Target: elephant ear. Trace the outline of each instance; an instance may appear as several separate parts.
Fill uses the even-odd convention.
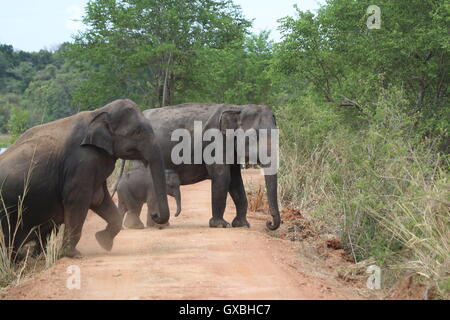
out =
[[[91,121],[87,128],[86,134],[80,146],[91,145],[101,149],[105,151],[113,157],[113,145],[112,132],[109,119],[109,115],[105,112],[102,112],[95,116]]]
[[[218,122],[218,127],[220,131],[224,134],[225,134],[227,129],[237,129],[241,127],[241,122],[240,117],[242,109],[238,108],[231,108],[229,109],[223,110],[220,114]]]

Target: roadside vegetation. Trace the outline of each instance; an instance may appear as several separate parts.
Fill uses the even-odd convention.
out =
[[[448,92],[450,66],[448,24],[450,5],[445,0],[380,0],[376,4],[381,8],[381,29],[369,29],[366,24],[369,15],[366,11],[372,1],[329,0],[317,13],[303,12],[293,7],[291,15],[278,21],[283,38],[277,43],[271,41],[268,32],[250,33],[251,22],[231,0],[171,1],[94,1],[88,2],[84,19],[87,29],[54,51],[43,50],[36,53],[17,51],[7,45],[0,45],[0,146],[5,146],[29,127],[100,106],[116,98],[127,96],[136,101],[143,109],[193,101],[242,104],[257,103],[273,106],[281,132],[280,196],[284,207],[293,208],[308,216],[322,219],[329,231],[339,235],[344,248],[355,262],[372,261],[382,269],[382,288],[390,288],[406,277],[412,277],[424,286],[427,298],[448,298],[450,293],[450,233],[449,134],[450,106]],[[260,198],[254,207],[260,207],[261,190],[252,190]]]
[[[381,96],[379,103],[381,118],[367,120],[363,129],[356,130],[340,124],[334,112],[325,110],[329,107],[308,98],[308,103],[278,108],[277,114],[282,136],[280,183],[280,195],[285,206],[292,207],[303,213],[324,221],[328,231],[338,234],[345,248],[357,262],[372,259],[383,269],[382,288],[388,288],[406,275],[413,273],[439,297],[448,296],[450,261],[450,189],[448,170],[448,157],[436,151],[436,141],[418,138],[411,123],[405,115],[398,112],[398,103],[406,103],[400,91],[394,90]],[[311,106],[317,107],[316,112],[311,112]],[[289,119],[297,119],[294,124]],[[319,141],[313,141],[320,136]]]
[[[415,280],[423,284],[429,298],[449,298],[450,268],[450,233],[449,134],[450,106],[448,96],[449,65],[448,38],[445,31],[450,6],[443,1],[379,1],[383,19],[381,30],[368,30],[364,23],[367,17],[359,14],[372,3],[368,1],[341,1],[335,0],[320,9],[317,15],[298,11],[296,16],[283,19],[281,25],[285,38],[276,48],[272,68],[280,74],[278,98],[287,98],[287,103],[276,106],[278,124],[281,129],[281,198],[286,205],[296,207],[301,211],[326,220],[330,229],[339,234],[345,248],[358,262],[370,259],[382,268],[382,288],[389,288],[407,275],[414,275]]]
[[[0,289],[3,287],[17,285],[30,277],[34,273],[50,267],[61,257],[64,249],[63,241],[64,233],[64,225],[57,231],[56,229],[52,230],[44,243],[41,239],[26,244],[24,243],[19,243],[14,250],[14,244],[20,240],[17,237],[18,232],[21,227],[23,219],[23,215],[27,213],[23,205],[23,200],[26,196],[28,190],[29,180],[32,174],[32,169],[31,167],[29,173],[27,174],[24,191],[18,200],[17,213],[10,212],[6,206],[0,191],[0,207],[6,213],[1,223],[7,228],[4,230],[0,227]],[[35,228],[30,231],[30,236],[34,233],[38,233],[39,228]],[[11,236],[5,237],[4,231]]]

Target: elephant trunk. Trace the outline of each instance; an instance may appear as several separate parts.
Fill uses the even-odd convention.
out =
[[[265,224],[269,230],[274,230],[278,229],[281,223],[281,220],[278,206],[277,187],[277,173],[272,175],[265,175],[265,179],[266,189],[269,206],[269,210],[272,217],[273,221],[269,221]]]
[[[175,215],[175,217],[179,216],[179,215],[181,212],[181,195],[180,190],[181,189],[177,188],[174,193],[174,197],[175,197],[177,207]]]
[[[159,215],[154,214],[152,216],[153,221],[158,224],[164,224],[168,222],[170,217],[170,214],[167,197],[166,180],[164,170],[164,166],[159,146],[154,142],[149,146],[150,150],[147,157],[151,172],[153,180],[155,196],[156,196],[156,202],[158,206],[158,211]]]

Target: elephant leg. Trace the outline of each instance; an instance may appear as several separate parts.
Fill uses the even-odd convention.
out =
[[[118,201],[118,206],[119,214],[121,215],[122,219],[122,225],[123,223],[123,221],[128,210],[128,209],[123,199],[122,199],[119,194]],[[123,230],[123,225],[122,227]]]
[[[181,196],[180,187],[178,186],[174,191],[174,195],[173,195],[176,201],[176,205],[177,207],[175,215],[175,217],[179,216],[179,215],[181,212]]]
[[[248,203],[245,190],[244,185],[241,174],[241,169],[239,165],[231,165],[230,172],[231,170],[231,179],[229,191],[230,194],[236,207],[237,212],[236,216],[232,222],[232,227],[251,227],[246,218]]]
[[[65,222],[65,234],[64,234],[66,249],[65,256],[72,258],[80,258],[81,254],[76,248],[77,245],[81,237],[82,228],[88,212],[89,206],[87,200],[84,205],[74,203],[65,205],[64,224]]]
[[[105,182],[101,190],[103,193],[102,202],[98,205],[90,208],[108,223],[105,229],[96,233],[96,239],[103,249],[110,251],[113,245],[113,240],[122,228],[122,217],[120,214],[118,209],[112,200],[107,189],[106,182]]]
[[[102,199],[98,193],[94,193],[93,189],[92,176],[85,176],[83,172],[79,174],[85,183],[83,188],[80,188],[76,179],[67,182],[64,188],[62,196],[63,196],[64,219],[65,229],[64,236],[65,256],[73,258],[81,258],[81,253],[76,248],[81,236],[82,229],[89,209],[90,208],[93,196],[99,203]]]
[[[128,210],[123,200],[119,196],[118,203],[118,207],[119,213],[120,213],[123,218]]]
[[[139,203],[128,204],[129,209],[125,217],[124,221],[124,225],[126,228],[133,229],[144,229],[145,227],[139,217],[142,209],[143,203],[139,202]]]
[[[216,165],[212,166],[208,169],[211,179],[211,185],[212,207],[212,217],[209,222],[209,227],[220,227],[224,228],[231,227],[229,223],[223,219],[224,212],[226,207],[226,202],[229,188],[230,180],[230,173],[229,166],[225,165]]]
[[[118,204],[120,213],[122,218],[123,224],[126,228],[133,229],[143,229],[144,227],[143,223],[140,220],[140,215],[143,204],[133,196],[132,191],[127,184],[127,188],[123,190],[119,190],[119,202]]]
[[[119,193],[118,197],[119,199],[118,203],[119,213],[122,218],[122,229],[124,229],[123,224],[124,221],[127,213],[129,211],[128,208],[127,203],[123,197]]]

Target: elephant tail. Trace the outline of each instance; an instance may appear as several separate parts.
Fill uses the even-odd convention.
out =
[[[121,167],[120,170],[119,175],[114,186],[113,191],[111,197],[115,197],[114,196],[118,188],[118,185],[122,177],[124,170],[126,161],[122,159]]]

